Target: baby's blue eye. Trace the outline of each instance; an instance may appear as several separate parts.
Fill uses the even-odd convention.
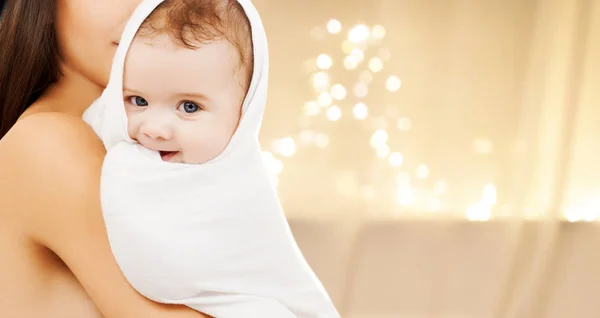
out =
[[[181,104],[178,109],[187,113],[194,113],[200,110],[200,107],[194,103],[192,102],[186,101],[182,103]]]
[[[148,106],[148,102],[142,97],[138,96],[133,96],[131,97],[130,98],[130,102],[134,105],[142,107]]]

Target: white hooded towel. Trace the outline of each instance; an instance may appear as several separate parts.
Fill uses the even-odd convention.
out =
[[[127,119],[123,102],[123,70],[127,51],[140,25],[163,0],[145,0],[138,7],[127,24],[115,57],[109,83],[102,95],[83,115],[105,144],[107,151],[101,175],[101,204],[111,247],[118,264],[133,287],[147,297],[158,302],[182,304],[215,317],[334,318],[340,317],[323,287],[304,259],[295,242],[263,163],[258,136],[266,101],[268,74],[268,53],[266,36],[258,13],[249,0],[239,0],[250,21],[254,51],[254,71],[250,87],[242,107],[242,117],[238,128],[224,152],[209,162],[195,165],[163,162],[158,153],[145,148],[131,140],[127,133]]]

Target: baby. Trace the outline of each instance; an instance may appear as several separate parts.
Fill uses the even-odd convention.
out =
[[[253,55],[250,23],[238,1],[204,1],[178,0],[164,2],[151,14],[141,27],[129,50],[125,65],[123,93],[128,117],[128,132],[130,137],[149,149],[159,151],[164,161],[179,163],[198,164],[209,161],[223,151],[237,127],[241,113],[241,106],[249,86],[253,70]]]
[[[183,304],[214,317],[321,318],[340,318],[325,290],[304,259],[293,238],[263,164],[257,137],[266,100],[268,53],[265,34],[258,14],[249,0],[144,0],[128,24],[116,55],[110,82],[102,97],[83,115],[105,143],[107,150],[101,177],[101,197],[103,214],[112,251],[125,276],[135,289],[150,299],[165,303]],[[125,110],[113,107],[116,99],[125,106]]]

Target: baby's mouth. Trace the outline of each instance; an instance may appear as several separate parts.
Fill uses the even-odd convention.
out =
[[[179,151],[159,151],[161,157],[163,161],[168,161],[174,157],[178,152]]]

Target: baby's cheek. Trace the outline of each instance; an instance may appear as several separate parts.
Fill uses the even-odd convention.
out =
[[[204,163],[218,156],[227,146],[229,139],[221,130],[220,132],[213,132],[213,134],[207,134],[199,136],[196,135],[197,138],[188,138],[186,144],[186,148],[183,153],[187,153],[186,159],[190,163]]]
[[[137,123],[136,116],[135,116],[128,111],[126,111],[127,115],[127,131],[130,138],[135,139],[137,134],[136,129],[137,126],[139,126]]]

